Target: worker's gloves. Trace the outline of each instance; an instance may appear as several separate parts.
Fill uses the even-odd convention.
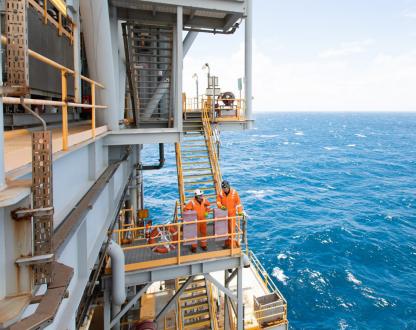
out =
[[[238,216],[244,216],[244,212],[240,212],[239,211]]]
[[[221,206],[222,211],[223,210],[226,210],[226,207],[225,206]]]
[[[205,217],[208,217],[209,213],[207,212],[205,212]]]

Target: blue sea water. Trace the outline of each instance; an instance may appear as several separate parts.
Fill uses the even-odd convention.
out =
[[[220,157],[223,176],[239,191],[249,217],[249,244],[275,280],[288,302],[291,329],[416,329],[416,114],[362,113],[263,113],[256,116],[255,128],[248,132],[221,132],[222,145]],[[177,195],[176,169],[173,147],[168,147],[167,166],[162,171],[145,173],[146,206],[150,208],[153,218],[170,220]],[[151,162],[154,147],[145,149],[144,162]]]

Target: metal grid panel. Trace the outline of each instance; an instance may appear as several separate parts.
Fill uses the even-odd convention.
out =
[[[168,122],[172,112],[171,92],[172,88],[171,80],[172,74],[173,27],[168,26],[142,25],[131,22],[126,25],[127,30],[128,50],[131,78],[136,107],[138,108],[136,116],[139,123],[150,122]]]
[[[28,92],[29,86],[28,48],[27,11],[27,0],[7,0],[6,7],[6,22],[7,52],[7,85],[15,89],[14,94],[20,95],[24,95]]]
[[[51,131],[40,131],[32,133],[32,187],[33,209],[53,207],[52,180],[52,154]],[[48,215],[36,216],[33,217],[33,233],[34,255],[43,255],[51,253],[52,249],[53,223],[53,215]],[[34,266],[34,280],[36,284],[50,283],[52,279],[52,263],[39,264]]]

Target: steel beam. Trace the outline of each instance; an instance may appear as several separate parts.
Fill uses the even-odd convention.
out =
[[[230,330],[229,307],[228,300],[229,302],[229,300],[227,296],[225,294],[224,301],[224,330]],[[228,287],[229,283],[228,279],[229,277],[228,271],[226,268],[224,271],[224,282],[226,287]]]
[[[191,1],[187,1],[186,8],[194,9],[207,10],[211,10],[216,12],[220,12],[237,13],[244,14],[246,10],[245,5],[246,5],[244,0],[195,0]],[[137,0],[111,0],[111,4],[115,6],[133,9],[136,8],[140,8],[140,5],[145,4],[174,6],[183,6],[186,1],[180,0],[152,0],[142,1],[138,2]]]
[[[133,298],[129,301],[117,315],[111,320],[110,327],[111,329],[119,321],[138,300],[147,290],[151,284],[152,283],[148,283],[137,292]]]
[[[210,273],[230,268],[236,268],[240,265],[241,261],[240,262],[241,257],[239,256],[233,257],[231,256],[222,258],[210,260],[200,260],[193,263],[182,264],[157,268],[126,272],[126,286],[140,285],[144,283],[174,279],[178,277],[187,277],[193,275],[200,275],[206,273]],[[106,281],[110,279],[111,278],[107,278]]]
[[[233,300],[237,301],[237,296],[229,289],[224,286],[213,277],[209,274],[208,273],[204,274],[205,278],[212,283],[220,290],[226,294],[227,296]]]
[[[252,0],[246,0],[247,4],[247,16],[245,20],[245,100],[246,102],[245,115],[248,120],[251,120],[252,116],[252,23],[253,19],[252,14]],[[247,128],[251,128],[251,122],[247,122]]]
[[[238,267],[237,284],[237,299],[238,297],[237,304],[237,329],[239,330],[243,330],[244,324],[244,317],[243,312],[244,314],[243,297],[243,292],[242,281],[243,281],[242,277],[243,273],[242,270],[242,266]]]
[[[150,128],[148,129],[129,129],[121,130],[116,132],[112,132],[105,137],[104,144],[107,145],[137,145],[146,144],[169,143],[174,143],[179,142],[180,138],[180,132],[176,129],[172,129],[166,128],[154,129]]]
[[[183,43],[182,39],[183,21],[183,9],[182,5],[177,7],[177,12],[176,37],[176,73],[176,78],[175,80],[176,86],[174,98],[174,119],[175,127],[180,131],[182,131],[182,121],[183,117],[182,112],[183,102],[182,95],[182,91],[183,59]]]
[[[225,282],[225,287],[228,287],[231,282],[237,274],[238,273],[238,269],[235,269],[228,278],[227,276]],[[226,272],[228,272],[227,270]]]

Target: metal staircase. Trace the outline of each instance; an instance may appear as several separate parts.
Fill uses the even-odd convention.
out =
[[[205,278],[202,276],[194,279],[179,299],[178,304],[178,309],[180,312],[180,317],[183,330],[212,329],[212,321],[210,305],[210,301],[208,295],[208,287]],[[180,279],[178,282],[178,286],[182,285],[187,279]]]
[[[207,130],[204,124],[203,117],[203,113],[199,112],[188,113],[183,125],[184,135],[181,144],[176,146],[177,158],[178,178],[181,206],[194,196],[194,190],[199,189],[203,191],[205,196],[211,203],[215,202],[216,195],[218,191],[219,186],[216,181],[216,177],[214,168],[218,167],[218,164],[212,164],[217,160],[213,156],[210,147],[212,137],[207,134]]]
[[[172,61],[173,39],[173,28],[169,26],[143,25],[133,22],[123,23],[123,35],[125,47],[127,72],[131,105],[133,118],[136,126],[141,127],[153,126],[158,127],[172,127],[173,121],[171,96],[172,92]]]

